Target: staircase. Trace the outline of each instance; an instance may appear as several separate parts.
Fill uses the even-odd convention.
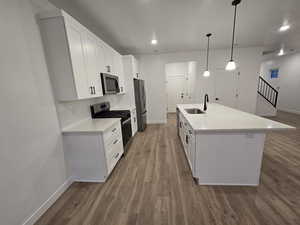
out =
[[[277,108],[278,92],[272,85],[268,83],[265,79],[260,76],[259,78],[258,85],[257,94],[258,92],[257,101],[257,108],[256,113],[261,116],[276,116],[277,112]]]

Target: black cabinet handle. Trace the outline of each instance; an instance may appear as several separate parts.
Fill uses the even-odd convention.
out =
[[[91,96],[93,93],[93,88],[94,87],[90,86],[90,92]]]
[[[115,132],[117,128],[115,128],[111,131],[114,132]]]
[[[186,144],[190,143],[189,142],[189,137],[190,136],[186,135]]]
[[[118,141],[118,139],[114,141],[113,144],[116,144]]]
[[[116,158],[114,159],[118,158],[119,154],[120,153],[117,153],[114,158]]]
[[[96,94],[95,85],[93,88],[93,94]]]

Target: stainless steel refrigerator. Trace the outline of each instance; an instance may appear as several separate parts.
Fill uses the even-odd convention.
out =
[[[136,79],[134,79],[134,85],[135,101],[136,105],[137,119],[138,131],[144,131],[146,128],[147,118],[146,101],[146,97],[144,84],[144,80]]]

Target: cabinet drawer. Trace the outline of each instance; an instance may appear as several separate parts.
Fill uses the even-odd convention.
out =
[[[110,140],[113,139],[115,137],[120,135],[121,133],[121,127],[120,123],[121,122],[117,123],[106,131],[105,133],[104,131],[103,137],[104,143],[107,144],[112,141]]]
[[[121,130],[119,130],[115,132],[106,140],[104,140],[104,143],[105,149],[110,148],[110,146],[111,146],[116,143],[119,139],[123,139],[122,138]]]
[[[114,167],[122,155],[123,153],[123,146],[122,139],[118,139],[118,141],[110,146],[110,149],[106,149],[106,155],[107,163],[108,173],[112,172],[111,171]]]
[[[121,134],[119,135],[113,136],[113,138],[111,138],[109,142],[105,143],[104,142],[104,147],[106,152],[109,152],[113,150],[115,146],[119,144],[119,142],[123,145],[122,137]]]

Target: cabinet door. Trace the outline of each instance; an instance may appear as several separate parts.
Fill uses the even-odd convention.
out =
[[[195,174],[195,170],[196,154],[196,139],[193,133],[191,136],[190,134],[190,141],[189,146],[190,158],[191,168],[193,175]]]
[[[87,69],[88,79],[88,84],[91,91],[90,93],[91,97],[98,97],[103,96],[102,88],[101,83],[101,77],[100,77],[102,66],[98,66],[102,64],[103,64],[103,51],[99,45],[97,38],[93,33],[87,32],[86,35],[84,47],[85,49],[85,60]]]
[[[132,60],[133,68],[133,77],[138,79],[139,77],[139,67],[137,59],[134,57],[133,58],[133,62]]]
[[[93,36],[88,32],[85,33],[84,44],[85,62],[88,80],[88,86],[90,91],[89,93],[90,97],[96,97],[98,94],[99,88],[97,84],[97,78],[98,80],[97,73],[98,72],[97,70],[96,63],[97,65],[96,54],[96,50],[97,50],[96,46],[96,42]],[[97,90],[96,88],[97,85]]]
[[[77,93],[77,95],[79,99],[88,98],[90,95],[87,78],[86,73],[87,75],[84,58],[84,49],[83,45],[84,37],[84,30],[80,29],[81,28],[67,22],[66,20],[66,30],[69,47],[74,79]]]
[[[101,74],[102,73],[106,72],[104,64],[105,64],[104,59],[104,43],[100,40],[98,38],[97,42],[96,49],[96,56],[97,74],[98,77],[97,82],[97,86],[99,90],[98,89],[99,96],[103,96],[103,91],[102,87]]]
[[[125,87],[124,74],[124,70],[122,56],[117,52],[115,52],[114,55],[114,68],[115,74],[119,77],[119,81],[120,93],[125,93]]]
[[[104,63],[105,73],[113,74],[115,73],[114,68],[114,52],[112,48],[110,46],[106,45],[104,47]]]

